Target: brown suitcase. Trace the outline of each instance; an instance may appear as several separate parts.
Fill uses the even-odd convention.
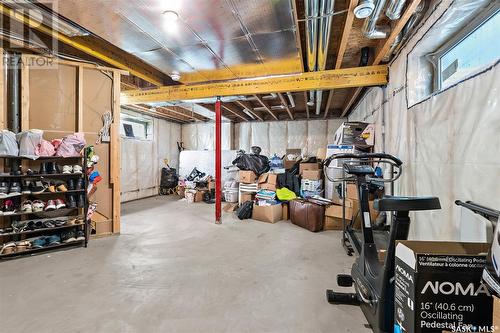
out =
[[[325,213],[325,206],[321,204],[316,203],[300,199],[297,199],[290,201],[290,218],[292,223],[313,232],[322,231],[324,227]]]

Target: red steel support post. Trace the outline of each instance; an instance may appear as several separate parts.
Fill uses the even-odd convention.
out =
[[[222,140],[221,132],[222,130],[222,125],[221,102],[218,97],[215,106],[215,168],[215,194],[216,198],[215,209],[215,224],[222,224],[221,217],[221,201],[222,189],[221,182],[222,174],[221,176],[222,162]]]

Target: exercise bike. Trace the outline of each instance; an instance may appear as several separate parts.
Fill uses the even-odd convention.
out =
[[[369,209],[368,184],[374,177],[375,170],[371,164],[372,160],[378,163],[392,165],[398,169],[397,174],[387,181],[393,181],[400,177],[402,170],[402,163],[397,157],[383,153],[373,153],[351,154],[334,154],[333,159],[350,159],[343,166],[349,180],[355,179],[357,184],[361,213],[361,239],[359,245],[359,255],[352,266],[351,275],[338,274],[336,283],[341,287],[354,287],[356,293],[341,293],[327,290],[326,294],[328,302],[332,304],[342,304],[359,305],[372,328],[375,333],[383,333],[392,332],[394,324],[394,274],[395,246],[397,240],[406,240],[408,236],[410,225],[409,211],[441,209],[438,197],[405,197],[387,196],[374,201],[374,208],[381,212],[393,212],[394,216],[390,225],[388,241],[384,260],[380,262],[378,248],[375,243]]]

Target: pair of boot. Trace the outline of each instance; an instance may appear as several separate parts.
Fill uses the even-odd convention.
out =
[[[83,194],[74,195],[76,194],[71,194],[67,196],[67,200],[66,204],[68,208],[84,208],[85,204],[85,195]]]
[[[40,164],[39,174],[56,174],[61,173],[60,170],[59,166],[54,162],[45,162]]]

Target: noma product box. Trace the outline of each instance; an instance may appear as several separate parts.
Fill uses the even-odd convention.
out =
[[[396,247],[395,270],[395,285],[394,332],[414,333],[427,332],[493,332],[492,321],[493,300],[485,284],[482,283],[481,276],[486,262],[487,244],[477,243],[400,241]]]

